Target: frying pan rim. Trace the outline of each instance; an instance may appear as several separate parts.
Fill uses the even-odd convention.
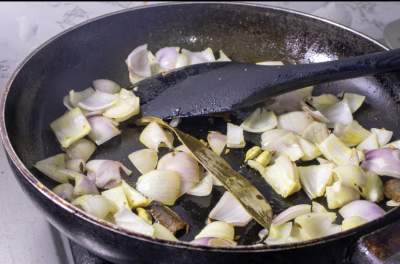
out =
[[[57,196],[34,176],[20,159],[12,146],[7,130],[5,119],[5,111],[9,92],[14,81],[20,72],[29,61],[40,51],[45,48],[55,40],[72,31],[91,23],[101,19],[124,13],[134,12],[135,10],[156,8],[166,6],[205,5],[237,5],[247,7],[254,7],[266,10],[279,11],[304,17],[314,19],[357,35],[366,40],[385,50],[389,50],[389,48],[371,37],[360,32],[324,18],[294,10],[255,3],[211,2],[169,2],[129,8],[116,11],[92,18],[84,22],[78,24],[50,38],[32,51],[23,61],[19,63],[15,70],[6,84],[1,94],[0,103],[0,137],[4,148],[9,158],[26,181],[30,184],[44,197],[63,209],[72,214],[99,227],[118,234],[143,241],[176,248],[183,248],[193,250],[243,253],[279,251],[305,247],[315,246],[324,243],[349,236],[377,223],[380,219],[387,218],[396,208],[389,210],[385,216],[353,229],[328,236],[321,239],[314,239],[303,242],[272,246],[264,245],[248,245],[233,247],[215,247],[194,245],[184,241],[175,242],[152,238],[136,233],[124,230],[113,224],[94,217]],[[14,173],[16,177],[20,177],[19,174]]]

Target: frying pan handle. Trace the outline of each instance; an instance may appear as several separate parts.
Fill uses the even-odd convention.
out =
[[[354,264],[391,264],[400,263],[400,221],[398,221],[362,237],[358,241],[355,249],[351,258],[351,262]]]

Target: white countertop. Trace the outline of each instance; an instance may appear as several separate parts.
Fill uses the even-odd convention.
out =
[[[16,66],[20,62],[34,49],[49,38],[72,26],[94,17],[110,12],[145,4],[153,4],[153,2],[33,2],[1,2],[0,7],[0,88],[4,87]],[[13,176],[2,147],[0,153],[0,263],[7,264],[29,264],[66,263],[57,251],[58,246],[55,242],[48,224],[44,218],[23,193]],[[330,19],[357,30],[379,40],[383,40],[383,29],[388,23],[400,18],[400,3],[396,2],[261,2],[269,5],[284,7],[313,14]]]

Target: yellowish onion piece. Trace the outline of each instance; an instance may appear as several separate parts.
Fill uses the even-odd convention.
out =
[[[130,208],[145,207],[150,204],[151,200],[150,200],[143,195],[135,189],[130,185],[123,180],[122,181],[121,186],[122,188],[129,205]]]
[[[304,236],[308,238],[308,239],[312,239],[319,238],[337,233],[341,231],[341,226],[332,223],[336,220],[336,213],[310,213],[297,217],[294,222],[299,225]]]
[[[206,225],[199,233],[195,238],[196,240],[202,238],[206,238],[210,237],[217,238],[225,239],[231,241],[235,240],[234,239],[234,226],[231,224],[225,222],[219,221],[215,221]]]
[[[63,199],[68,201],[72,201],[73,197],[73,185],[69,183],[62,183],[53,188],[52,191],[57,194],[57,195]]]
[[[349,146],[354,146],[359,144],[367,138],[369,137],[371,133],[366,129],[359,124],[356,120],[353,120],[350,124],[344,125],[340,123],[335,124],[334,130],[334,134],[344,143]]]
[[[386,128],[377,129],[379,128],[372,128],[371,131],[372,133],[376,134],[378,141],[379,146],[382,147],[389,143],[393,135],[393,132],[385,129]]]
[[[365,188],[367,183],[367,179],[365,174],[363,170],[358,166],[352,165],[338,165],[340,166],[336,166],[333,170],[339,181],[345,185],[352,187],[358,190],[362,190],[362,188]]]
[[[383,148],[395,148],[400,149],[400,140],[396,140],[394,141],[393,141],[383,146]]]
[[[352,113],[356,112],[361,106],[365,100],[365,96],[353,93],[344,93],[343,98],[344,101],[346,101],[350,108]]]
[[[86,99],[95,93],[95,90],[91,87],[88,88],[81,91],[70,90],[68,95],[66,97],[68,98],[68,102],[72,108],[78,107],[78,103]]]
[[[295,205],[288,208],[283,211],[273,219],[272,224],[276,226],[279,226],[288,222],[302,215],[307,214],[311,212],[311,205],[305,204],[297,204],[299,205]]]
[[[187,190],[187,194],[195,196],[207,196],[211,194],[213,185],[213,179],[211,175],[212,174],[206,173],[199,183],[193,187],[193,188],[188,191]]]
[[[230,192],[226,191],[215,206],[211,211],[208,216],[211,219],[225,222],[231,224],[235,226],[246,226],[250,222],[252,218],[251,216],[236,199]]]
[[[319,122],[325,123],[329,123],[329,120],[318,110],[311,104],[306,101],[303,101],[302,104],[302,110],[315,120]]]
[[[266,172],[267,168],[258,162],[254,160],[248,160],[247,163],[248,166],[253,169],[259,172],[261,174],[259,175],[264,175]]]
[[[167,205],[173,205],[181,193],[181,179],[180,174],[174,171],[164,170],[153,170],[139,177],[136,186],[137,190],[144,195],[149,198]]]
[[[319,158],[321,157],[317,158],[317,160],[319,164],[324,164],[331,163],[331,162],[323,158]]]
[[[284,65],[282,61],[264,61],[256,63],[258,65],[274,66],[280,66]]]
[[[125,194],[124,189],[122,186],[123,185],[120,185],[118,186],[102,192],[101,195],[105,197],[114,204],[117,209],[119,210],[123,208],[131,209],[130,208],[129,203]]]
[[[66,183],[72,178],[62,170],[65,169],[66,163],[66,155],[63,153],[55,155],[35,163],[34,167],[42,173],[53,180],[60,183]]]
[[[298,140],[298,142],[301,148],[304,155],[301,158],[301,160],[306,161],[314,160],[316,158],[321,155],[321,153],[319,149],[316,145],[309,141],[299,136],[297,136]]]
[[[215,60],[215,58],[213,52],[211,48],[206,48],[205,50],[197,52],[193,52],[185,49],[182,49],[181,53],[187,55],[189,59],[189,63],[190,65],[209,62],[214,62]]]
[[[302,133],[307,127],[307,126],[313,122],[313,120],[309,115],[304,112],[300,111],[294,111],[284,114],[280,115],[278,118],[278,128],[285,129],[285,130],[294,132],[298,134],[302,134]]]
[[[326,187],[332,183],[333,179],[333,169],[334,165],[330,163],[326,164],[305,166],[304,167],[300,166],[298,168],[300,176],[300,179],[303,189],[309,198],[312,199],[323,196],[325,193]]]
[[[400,206],[400,202],[397,202],[393,200],[390,200],[386,202],[386,206],[391,207],[395,207]]]
[[[353,216],[357,216],[361,217],[367,221],[371,221],[383,216],[386,212],[380,207],[376,204],[370,201],[362,200],[356,200],[349,203],[347,204],[340,209],[339,212],[342,216],[345,219]]]
[[[55,134],[59,142],[63,148],[68,148],[72,144],[90,133],[91,127],[88,121],[79,108],[75,108],[70,110],[60,117],[54,121],[49,125]]]
[[[226,135],[223,135],[222,133],[214,131],[210,131],[207,136],[207,141],[210,147],[217,155],[221,155],[224,150],[227,143],[227,139]]]
[[[255,133],[261,133],[274,128],[276,127],[278,123],[276,115],[272,112],[262,107],[261,108],[257,108],[250,116],[246,118],[240,126],[242,127],[244,131]]]
[[[312,202],[312,212],[317,213],[323,213],[328,212],[324,206],[317,202],[313,201]]]
[[[301,103],[305,97],[310,97],[313,90],[313,86],[310,86],[280,95],[274,98],[274,103],[270,105],[266,108],[273,111],[277,114],[280,114],[286,112],[293,111],[297,111],[302,108],[301,107]]]
[[[366,183],[361,192],[361,196],[366,199],[373,202],[378,202],[382,201],[384,197],[383,192],[383,185],[382,181],[379,176],[375,173],[371,171],[366,171],[365,174],[366,179]]]
[[[135,48],[128,56],[125,62],[128,68],[130,75],[137,75],[143,78],[150,77],[151,75],[151,67],[148,54],[147,44],[145,44]]]
[[[176,68],[177,61],[179,56],[179,47],[166,47],[159,49],[155,54],[156,60],[162,70],[168,71]]]
[[[384,148],[373,150],[365,152],[365,159],[361,165],[363,169],[377,173],[379,175],[390,176],[396,178],[400,178],[400,149]]]
[[[221,62],[226,61],[231,61],[231,59],[222,51],[224,50],[219,50],[219,58],[216,60]]]
[[[115,104],[106,110],[103,114],[103,116],[114,119],[118,122],[122,122],[126,120],[135,115],[139,114],[140,110],[140,101],[139,97],[135,96],[133,92],[122,88],[118,95],[118,99]]]
[[[89,178],[95,181],[97,187],[104,189],[107,189],[115,187],[121,182],[121,171],[122,171],[129,176],[132,172],[128,169],[121,163],[117,161],[109,160],[102,160],[91,160],[86,164],[87,174]]]
[[[379,144],[377,135],[375,133],[371,133],[367,138],[360,143],[357,147],[358,150],[367,151],[377,149],[379,148]]]
[[[148,148],[158,151],[158,147],[165,145],[172,150],[173,146],[173,136],[171,139],[170,134],[169,134],[164,130],[155,122],[150,122],[144,129],[140,135],[139,140],[140,142]]]
[[[191,244],[198,245],[208,246],[215,247],[231,247],[236,246],[236,242],[229,240],[219,238],[209,237],[206,237],[202,238],[196,239],[190,242]]]
[[[243,128],[239,126],[235,125],[231,123],[227,123],[227,140],[226,138],[227,147],[232,148],[243,148],[245,145],[246,144],[244,138],[243,132]]]
[[[287,155],[291,159],[289,160],[295,161],[303,157],[304,153],[299,143],[297,137],[294,133],[281,129],[275,129],[264,132],[261,136],[261,144],[263,149]]]
[[[108,79],[97,79],[93,81],[92,84],[95,90],[98,91],[106,93],[114,94],[120,92],[121,88],[120,85],[113,81]]]
[[[89,159],[95,151],[96,149],[96,145],[91,141],[87,139],[83,138],[70,145],[66,150],[66,153],[70,160],[71,159],[81,159],[85,162],[89,160]]]
[[[89,213],[89,214],[101,219],[105,219],[108,215],[115,213],[117,209],[114,205],[114,204],[104,197],[100,195],[84,195],[79,197],[72,201],[73,205],[81,207],[85,212]]]
[[[78,173],[74,173],[75,181],[75,185],[73,191],[73,195],[76,197],[83,195],[90,194],[99,194],[98,190],[96,187],[95,182],[86,176],[82,174]]]
[[[151,214],[143,208],[139,208],[141,207],[137,208],[136,207],[136,211],[137,215],[147,222],[147,223],[152,224],[153,222],[153,220]]]
[[[179,241],[174,235],[174,234],[165,227],[162,225],[158,223],[154,223],[153,225],[154,231],[154,237],[160,239],[171,241]]]
[[[200,182],[200,168],[197,162],[194,158],[188,154],[184,152],[172,152],[163,156],[159,161],[157,167],[158,170],[166,170],[176,172],[180,177],[180,194],[182,195],[187,192],[194,187]]]
[[[318,144],[322,142],[329,136],[329,132],[326,124],[314,121],[308,125],[303,131],[301,134],[302,137],[307,140],[315,144]]]
[[[184,67],[188,65],[189,65],[190,61],[189,62],[189,57],[185,54],[180,53],[177,58],[175,68],[179,68]]]
[[[349,164],[351,160],[352,154],[353,156],[353,151],[347,146],[337,137],[333,134],[330,134],[324,141],[319,144],[318,145],[319,148],[321,152],[325,157],[327,159],[339,165],[342,165]]]
[[[133,232],[138,233],[152,237],[154,237],[154,229],[152,225],[148,223],[140,217],[128,209],[124,208],[122,208],[118,210],[118,211],[114,216],[114,220],[116,225],[125,229]]]
[[[158,160],[158,156],[157,151],[156,151],[152,149],[142,149],[134,152],[128,155],[129,159],[138,171],[143,174],[155,169],[157,165]]]
[[[107,93],[98,91],[95,91],[93,94],[83,100],[82,100],[78,103],[78,107],[79,107],[84,110],[89,111],[101,111],[106,109],[112,106],[116,103],[118,99],[117,95]]]
[[[306,98],[305,100],[307,103],[312,105],[315,109],[320,110],[320,111],[329,107],[339,102],[339,100],[335,95],[329,94],[322,94],[318,96],[314,96]]]
[[[353,120],[353,118],[351,110],[349,106],[346,101],[341,101],[325,109],[321,110],[321,112],[329,121],[328,126],[333,128],[336,123],[340,123],[345,125],[350,124]]]
[[[359,226],[364,224],[368,222],[368,221],[361,217],[357,216],[353,216],[348,218],[347,218],[342,221],[342,231],[345,231]]]
[[[88,119],[89,122],[92,129],[91,130],[88,136],[91,140],[92,140],[98,145],[100,145],[106,142],[116,136],[120,135],[121,131],[116,127],[117,123],[105,117],[101,116],[93,116]]]
[[[283,197],[285,198],[296,192],[300,190],[301,188],[298,169],[295,163],[291,161],[286,155],[281,155],[276,159],[274,164],[268,167],[263,176],[269,185],[271,185],[274,190]]]
[[[339,208],[348,203],[355,200],[358,200],[360,196],[359,191],[352,187],[345,185],[339,181],[337,181],[332,185],[327,187],[326,190],[326,195],[328,207],[330,209],[335,209]]]
[[[291,234],[293,226],[293,222],[288,222],[280,225],[272,224],[269,231],[268,236],[264,241],[265,244],[272,245],[283,244],[289,242],[289,238]]]
[[[67,160],[65,164],[66,168],[66,169],[75,171],[81,173],[83,173],[85,171],[85,167],[86,165],[84,160],[80,159],[69,159],[71,160]]]

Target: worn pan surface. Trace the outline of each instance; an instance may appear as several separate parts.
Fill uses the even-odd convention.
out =
[[[55,185],[33,169],[33,163],[61,151],[48,124],[65,111],[62,100],[70,89],[80,90],[90,86],[92,79],[109,78],[125,86],[129,84],[127,71],[124,60],[132,49],[146,42],[153,51],[166,46],[179,46],[193,50],[200,50],[210,46],[213,50],[223,49],[228,56],[237,61],[248,62],[267,60],[282,60],[287,63],[303,63],[340,58],[387,49],[371,39],[351,30],[317,18],[291,11],[243,4],[197,3],[192,4],[171,4],[133,9],[104,16],[69,30],[50,40],[29,56],[20,66],[5,89],[1,103],[1,136],[11,164],[18,180],[29,195],[44,212],[52,224],[73,240],[98,255],[117,263],[222,263],[244,261],[251,263],[291,263],[294,259],[301,263],[336,263],[347,257],[349,250],[358,237],[394,221],[399,215],[399,209],[393,210],[384,217],[361,227],[323,239],[299,244],[271,247],[263,246],[259,247],[217,248],[196,247],[187,243],[161,242],[113,228],[108,224],[100,222],[55,196],[48,190]],[[394,137],[399,138],[400,116],[398,74],[386,74],[378,76],[354,79],[322,85],[316,88],[316,93],[350,91],[367,95],[366,105],[355,115],[361,124],[368,127],[383,127],[394,131]],[[189,241],[205,223],[210,208],[217,202],[223,190],[217,189],[211,196],[202,198],[186,196],[173,208],[191,225],[191,231],[181,239]],[[129,123],[124,125],[122,135],[101,146],[93,158],[107,158],[121,161],[135,171],[133,176],[127,180],[135,182],[138,174],[127,159],[127,154],[143,147],[137,140],[140,130]],[[242,166],[243,152],[235,151],[227,157],[233,167],[251,180],[270,201],[276,214],[295,203],[309,202],[304,193],[300,192],[286,199],[282,199],[273,192],[257,174]],[[220,119],[198,118],[184,121],[180,128],[204,139],[208,130],[218,130],[224,132],[225,123]],[[255,230],[247,242],[256,240]]]

